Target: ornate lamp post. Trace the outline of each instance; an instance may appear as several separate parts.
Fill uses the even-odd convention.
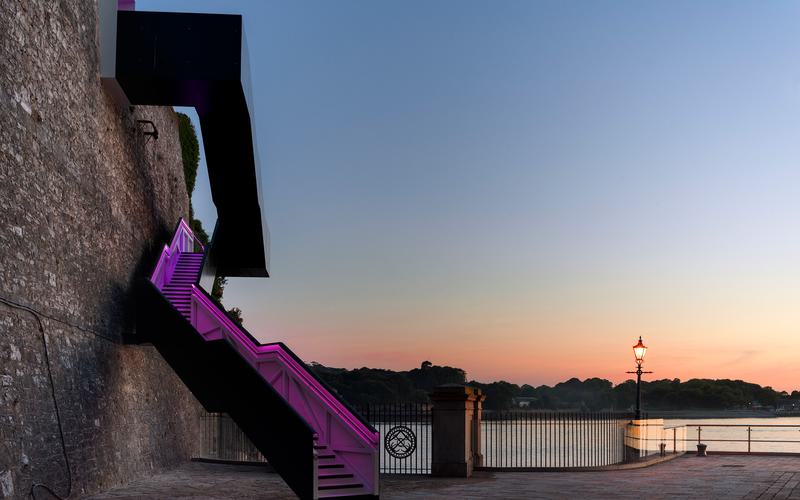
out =
[[[636,371],[629,371],[625,373],[637,374],[637,391],[636,400],[635,419],[637,420],[641,419],[641,374],[649,374],[653,372],[642,370],[642,366],[647,349],[647,347],[643,344],[641,336],[640,336],[637,344],[633,346],[633,349],[637,366]]]

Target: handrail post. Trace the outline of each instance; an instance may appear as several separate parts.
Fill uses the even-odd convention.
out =
[[[698,445],[701,444],[701,427],[702,426],[698,425],[697,430],[697,443]]]
[[[748,436],[748,442],[747,440],[748,445],[748,449],[747,451],[749,455],[751,452],[751,428],[749,425],[747,430]]]
[[[677,427],[673,427],[673,454],[677,453],[677,444],[676,435]]]

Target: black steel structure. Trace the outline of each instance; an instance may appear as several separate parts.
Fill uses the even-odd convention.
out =
[[[224,340],[209,342],[197,335],[192,326],[166,299],[157,288],[148,282],[143,285],[138,298],[140,305],[148,310],[148,314],[139,315],[137,329],[148,334],[146,341],[151,342],[207,411],[227,413],[236,423],[292,489],[301,499],[317,498],[315,475],[317,471],[314,453],[314,431],[254,369],[243,361],[232,345]]]
[[[254,144],[253,123],[248,107],[250,82],[246,47],[241,16],[237,15],[119,11],[117,15],[115,78],[130,103],[138,105],[188,106],[196,108],[200,120],[213,200],[217,208],[218,218],[211,258],[218,273],[227,276],[268,277],[268,255],[269,235],[262,214],[258,159]]]
[[[344,465],[329,458],[327,446],[320,442],[320,433],[246,360],[229,339],[207,340],[198,332],[175,301],[188,308],[190,295],[178,297],[177,289],[192,291],[188,283],[192,266],[178,261],[185,256],[203,268],[194,285],[215,275],[269,277],[269,235],[262,213],[258,158],[250,109],[248,56],[241,15],[148,12],[115,10],[101,1],[101,10],[112,14],[114,31],[104,24],[100,38],[113,44],[112,58],[103,52],[102,77],[106,83],[111,82],[115,97],[134,105],[177,106],[194,107],[199,116],[212,194],[218,218],[211,244],[200,250],[181,249],[170,272],[176,284],[166,292],[145,278],[137,289],[137,341],[152,343],[208,412],[226,413],[298,496],[306,500],[329,496],[353,498],[376,498],[377,494],[362,494],[363,484],[352,479],[353,474],[343,473]],[[351,412],[372,434],[378,432],[340,400],[329,403],[338,410]],[[226,312],[200,285],[197,289],[221,318]],[[331,400],[339,399],[306,369],[305,377],[314,379]],[[287,363],[306,366],[282,344],[280,350],[291,358]],[[239,329],[256,346],[262,346],[243,328]],[[334,459],[345,451],[331,449]],[[370,484],[377,488],[377,471]]]

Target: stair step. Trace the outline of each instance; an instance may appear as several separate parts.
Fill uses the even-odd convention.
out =
[[[320,469],[337,469],[344,468],[344,465],[340,463],[336,463],[332,464],[319,464],[318,467]]]
[[[343,479],[348,478],[352,478],[355,476],[351,473],[335,473],[331,474],[321,474],[317,476],[321,480]]]
[[[314,445],[314,449],[318,450],[321,449],[327,449],[327,446],[323,445]]]
[[[333,480],[325,484],[321,484],[318,486],[318,490],[337,490],[344,489],[359,488],[363,487],[363,484],[355,482],[351,480],[347,479],[343,479],[339,480]]]
[[[318,455],[318,458],[321,459],[334,459],[336,456],[333,454],[326,454],[324,455]]]

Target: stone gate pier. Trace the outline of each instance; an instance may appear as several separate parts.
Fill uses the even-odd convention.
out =
[[[482,405],[485,398],[480,389],[458,384],[448,384],[436,387],[430,397],[433,405],[432,418],[432,453],[431,474],[435,476],[454,477],[470,477],[475,467],[482,466],[481,443],[481,427]]]

